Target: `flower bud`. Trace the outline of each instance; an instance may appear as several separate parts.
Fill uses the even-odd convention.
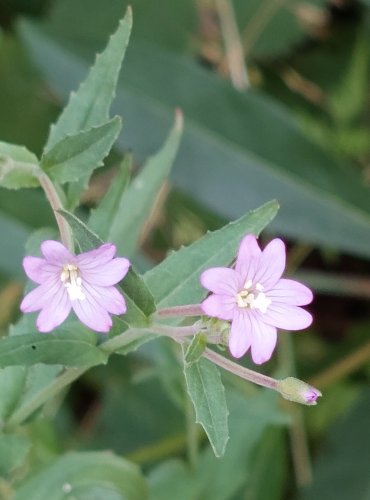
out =
[[[306,405],[316,405],[318,397],[322,396],[321,392],[317,389],[310,385],[300,380],[293,377],[288,377],[284,379],[277,382],[277,389],[284,398],[290,401],[297,402]]]

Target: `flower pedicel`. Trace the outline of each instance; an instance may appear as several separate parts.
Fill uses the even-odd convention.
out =
[[[64,245],[57,241],[48,240],[41,243],[41,250],[44,258],[28,256],[23,259],[23,266],[28,277],[39,285],[25,296],[20,306],[23,313],[40,311],[36,322],[39,332],[49,332],[61,324],[73,309],[80,321],[93,330],[100,332],[108,332],[113,324],[110,314],[124,314],[126,310],[126,303],[124,298],[114,285],[121,281],[127,273],[130,265],[129,259],[123,258],[115,258],[116,248],[113,244],[107,243],[96,249],[77,255],[72,254]]]
[[[305,286],[297,281],[280,278],[285,268],[286,254],[284,243],[279,239],[273,239],[262,252],[254,235],[250,234],[244,237],[240,245],[234,268],[217,267],[209,269],[203,272],[200,278],[202,285],[213,293],[201,303],[202,311],[207,315],[232,322],[229,339],[229,348],[232,355],[237,358],[242,357],[250,348],[253,361],[257,364],[263,363],[270,359],[277,342],[277,328],[289,330],[299,330],[308,327],[312,322],[312,317],[310,313],[300,307],[309,304],[313,298],[312,292]]]

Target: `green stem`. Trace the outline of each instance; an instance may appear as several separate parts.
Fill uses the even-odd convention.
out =
[[[22,423],[41,406],[51,398],[58,394],[62,389],[70,384],[88,370],[88,368],[85,367],[81,368],[67,368],[62,375],[53,380],[50,384],[34,395],[34,397],[27,401],[14,412],[7,422],[6,427],[8,429],[14,428]]]
[[[58,211],[64,209],[63,205],[57,192],[54,185],[49,177],[45,173],[41,173],[38,177],[40,184],[43,189],[48,200],[54,212],[55,217],[59,230],[62,243],[72,252],[74,251],[74,242],[71,230],[69,225],[65,219]]]
[[[189,316],[201,316],[204,314],[201,308],[200,304],[191,304],[189,305],[184,305],[165,308],[159,309],[155,314],[155,316],[160,317],[166,317]]]
[[[198,430],[197,425],[195,421],[195,414],[193,404],[189,396],[185,390],[186,400],[186,409],[185,407],[186,415],[186,427],[187,431],[186,435],[187,437],[187,451],[188,455],[189,463],[192,469],[195,470],[197,465],[199,452]]]

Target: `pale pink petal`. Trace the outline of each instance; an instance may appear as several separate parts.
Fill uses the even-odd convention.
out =
[[[267,290],[273,287],[281,277],[286,265],[286,253],[285,246],[282,240],[276,238],[267,245],[263,251],[259,261],[258,267],[253,280],[255,284],[259,283]]]
[[[234,312],[237,306],[236,305],[235,297],[231,297],[227,295],[212,294],[208,297],[201,303],[201,307],[204,313],[209,316],[214,317],[225,320],[230,320],[233,318]]]
[[[83,291],[87,298],[90,302],[93,300],[97,302],[100,306],[110,313],[119,315],[125,313],[127,309],[125,300],[121,293],[114,287],[112,286],[107,287],[93,286],[85,282],[83,285]]]
[[[49,304],[53,297],[53,296],[57,294],[60,288],[64,288],[62,283],[58,277],[52,277],[39,286],[34,289],[25,296],[20,304],[20,308],[22,312],[34,312],[39,310],[45,307]]]
[[[243,285],[238,274],[235,270],[229,268],[221,267],[217,267],[208,269],[201,274],[200,279],[202,286],[214,293],[225,295],[229,295],[234,297],[239,292]]]
[[[125,258],[115,258],[109,262],[102,265],[98,267],[90,269],[83,266],[80,267],[81,276],[82,280],[87,282],[94,286],[96,285],[101,286],[111,286],[116,284],[121,281],[128,271],[130,265],[130,261]]]
[[[76,257],[63,245],[60,242],[52,240],[45,240],[41,245],[41,250],[46,260],[50,263],[58,265],[63,266],[69,263],[75,263]]]
[[[252,332],[251,353],[253,362],[257,364],[261,364],[269,360],[275,348],[277,341],[277,331],[275,327],[264,323],[257,318],[254,314],[250,314],[250,318],[252,326]]]
[[[58,274],[60,271],[60,266],[53,265],[48,263],[45,259],[40,258],[31,256],[26,256],[23,260],[23,266],[26,273],[29,278],[36,283],[41,284],[46,280],[54,275]]]
[[[90,296],[88,300],[74,300],[71,304],[74,311],[80,321],[90,328],[95,331],[102,332],[108,332],[112,326],[112,322],[111,318],[106,310],[102,307],[94,300]]]
[[[40,332],[46,333],[51,331],[60,325],[66,319],[70,312],[71,308],[71,304],[65,287],[61,287],[55,295],[53,296],[48,305],[43,308],[39,314],[36,323],[37,327]]]
[[[76,257],[78,265],[86,269],[92,269],[105,264],[112,260],[116,252],[116,246],[110,243],[106,243],[95,249],[80,254]]]
[[[272,289],[266,292],[266,296],[272,300],[272,302],[281,303],[299,306],[306,305],[312,302],[313,298],[313,295],[310,289],[304,285],[296,281],[288,279],[281,279],[276,283]]]
[[[300,330],[306,328],[311,325],[313,319],[310,313],[300,307],[289,305],[276,303],[272,303],[268,308],[266,314],[261,314],[264,322],[279,328],[287,330]]]
[[[252,338],[251,335],[251,323],[248,315],[245,311],[241,311],[237,310],[234,315],[231,327],[229,339],[229,346],[230,352],[235,358],[239,358],[245,354],[250,347]]]
[[[261,255],[261,251],[258,244],[256,237],[251,234],[247,234],[243,239],[240,244],[235,265],[235,269],[240,276],[243,282],[242,285],[244,285],[246,281],[253,280],[259,261]]]

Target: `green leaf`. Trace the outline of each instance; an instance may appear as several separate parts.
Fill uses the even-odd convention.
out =
[[[212,363],[205,359],[201,359],[190,364],[185,363],[184,371],[187,388],[191,399],[193,403],[196,415],[196,422],[201,424],[207,434],[216,457],[222,457],[225,451],[226,445],[229,438],[228,425],[228,411],[225,396],[225,391],[218,368]]]
[[[277,202],[272,201],[253,211],[217,231],[208,233],[202,238],[188,247],[173,253],[157,266],[144,275],[144,281],[153,294],[158,307],[170,306],[195,303],[203,298],[206,292],[200,287],[199,278],[202,271],[208,267],[228,265],[234,259],[240,241],[245,234],[252,233],[258,235],[277,213],[278,207]]]
[[[51,465],[45,468],[24,482],[16,493],[14,500],[41,500],[45,499],[62,500],[68,497],[90,499],[118,500],[122,499],[133,500],[147,500],[147,494],[146,483],[137,466],[109,452],[77,452],[67,454],[57,460]]]
[[[187,366],[199,360],[207,346],[207,336],[202,333],[198,333],[200,334],[195,335],[187,348],[185,352],[184,359]]]
[[[117,31],[112,35],[104,52],[97,56],[95,63],[84,82],[80,86],[77,92],[71,94],[68,104],[64,109],[57,122],[51,128],[49,137],[45,149],[48,151],[57,143],[67,135],[79,132],[98,125],[109,119],[109,110],[113,99],[122,62],[130,35],[132,24],[132,13],[129,7],[124,19],[120,21]]]
[[[68,135],[50,149],[42,157],[41,162],[41,166],[46,173],[55,181],[61,183],[76,181],[82,178],[87,179],[95,168],[103,165],[103,159],[107,156],[117,137],[121,127],[121,121],[119,117],[116,117],[111,120],[99,126],[93,127],[87,130],[79,132],[74,135]]]
[[[18,335],[1,339],[0,342],[0,368],[16,365],[30,366],[38,363],[51,364],[62,364],[66,366],[77,367],[85,367],[97,365],[106,362],[107,357],[96,345],[97,335],[78,325],[68,328],[60,328],[56,331],[46,335],[38,334]]]
[[[0,370],[0,392],[1,396],[0,401],[0,427],[2,427],[8,417],[17,405],[23,393],[26,379],[26,368],[22,366],[10,366]]]
[[[108,240],[113,242],[117,245],[119,252],[129,256],[132,256],[138,244],[141,231],[144,227],[163,184],[170,173],[173,162],[178,149],[183,126],[181,112],[177,110],[175,124],[161,150],[155,155],[149,159],[142,170],[135,178],[123,194],[109,232]]]
[[[3,476],[9,474],[14,469],[18,466],[20,466],[26,457],[26,455],[30,448],[30,443],[28,440],[21,436],[10,434],[2,434],[0,437],[0,475]]]
[[[37,187],[39,184],[37,177],[40,172],[37,157],[24,147],[3,142],[0,142],[0,185],[9,189],[16,189],[33,187]]]
[[[240,494],[252,478],[253,463],[260,440],[267,426],[287,424],[287,419],[279,408],[279,396],[269,391],[259,391],[253,395],[246,391],[240,392],[228,387],[227,396],[227,402],[230,409],[229,425],[230,429],[230,439],[224,456],[221,460],[215,457],[210,447],[204,448],[200,454],[196,468],[192,468],[179,460],[171,460],[163,462],[157,467],[151,470],[149,474],[150,498],[154,500],[178,500],[199,499],[227,500],[251,497]]]
[[[94,232],[98,234],[103,240],[108,240],[110,225],[117,212],[122,195],[128,184],[132,166],[132,155],[127,154],[119,166],[117,174],[112,181],[110,186],[103,198],[96,209],[91,211],[88,223],[88,227]]]
[[[137,274],[131,265],[129,271],[122,282],[122,289],[125,293],[128,303],[128,311],[123,318],[123,321],[132,326],[146,326],[148,322],[146,318],[155,311],[155,303],[152,295],[141,276]],[[61,209],[60,213],[64,216],[71,227],[74,235],[82,251],[87,251],[100,246],[103,242],[98,235],[94,233],[79,219],[75,215]]]

